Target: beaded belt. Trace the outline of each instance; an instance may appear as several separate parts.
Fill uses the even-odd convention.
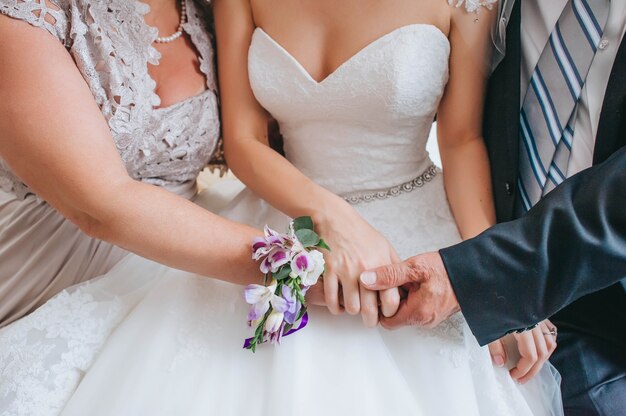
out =
[[[368,193],[345,196],[344,199],[349,203],[353,205],[369,202],[377,200],[382,200],[398,196],[404,193],[408,193],[418,188],[422,187],[433,179],[437,174],[437,167],[433,164],[427,168],[424,172],[414,179],[397,186],[392,187],[384,190]]]

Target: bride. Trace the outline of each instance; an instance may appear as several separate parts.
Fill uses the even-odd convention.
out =
[[[300,414],[527,415],[561,415],[557,376],[549,366],[522,372],[492,365],[488,349],[480,347],[460,314],[431,331],[407,328],[392,333],[375,327],[380,313],[394,315],[401,295],[396,291],[375,294],[358,286],[359,272],[418,253],[442,248],[479,233],[494,223],[487,158],[480,134],[482,98],[490,51],[490,31],[495,13],[483,6],[495,1],[469,1],[449,6],[447,2],[427,0],[303,0],[214,0],[225,151],[230,167],[248,187],[222,215],[259,228],[267,223],[281,231],[292,216],[311,215],[331,249],[323,282],[326,308],[311,308],[309,325],[277,347],[262,345],[254,355],[240,346],[250,333],[245,323],[247,309],[238,286],[177,271],[130,254],[106,275],[63,292],[26,317],[0,330],[0,407],[9,414],[120,415],[153,414],[284,415]],[[424,146],[435,114],[438,118],[440,144],[445,176],[430,161]],[[285,159],[267,145],[267,120],[270,115],[279,122],[284,141]],[[545,351],[547,341],[539,339],[535,348]],[[519,342],[535,341],[532,332]]]

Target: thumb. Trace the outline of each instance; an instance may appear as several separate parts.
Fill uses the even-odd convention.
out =
[[[402,262],[382,267],[372,270],[363,272],[360,277],[360,282],[366,289],[379,291],[398,287],[410,282],[414,281],[409,275],[410,269],[405,262]]]
[[[502,338],[489,344],[488,348],[494,364],[499,367],[503,367],[505,365],[507,358],[506,350],[503,343]]]

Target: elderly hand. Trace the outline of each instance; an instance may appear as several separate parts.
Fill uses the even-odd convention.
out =
[[[401,263],[386,266],[362,273],[360,279],[363,286],[368,290],[377,291],[398,287],[402,288],[408,293],[401,301],[397,313],[391,317],[381,317],[380,321],[385,328],[392,329],[409,325],[415,325],[430,328],[434,327],[455,313],[459,311],[460,307],[439,253],[433,252],[413,257]]]
[[[412,257],[404,262],[361,273],[361,282],[368,290],[382,290],[393,287],[401,287],[407,293],[401,300],[399,309],[395,316],[389,318],[381,317],[381,324],[389,330],[409,325],[414,325],[431,328],[436,326],[456,312],[461,310],[440,255],[436,251]],[[489,348],[494,364],[504,367],[507,357],[503,340],[508,339],[514,342],[521,358],[510,371],[511,377],[523,384],[536,375],[556,348],[556,328],[550,321],[545,320],[532,330],[511,334],[490,344]]]

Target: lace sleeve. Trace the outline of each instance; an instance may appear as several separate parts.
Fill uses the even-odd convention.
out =
[[[68,17],[67,10],[68,6],[61,6],[62,0],[0,0],[0,13],[13,18],[24,21],[36,27],[43,28],[64,44],[67,48],[69,42],[68,29]]]
[[[448,0],[449,4],[458,7],[465,5],[467,12],[471,13],[475,13],[479,11],[481,7],[485,7],[491,10],[498,0]]]

